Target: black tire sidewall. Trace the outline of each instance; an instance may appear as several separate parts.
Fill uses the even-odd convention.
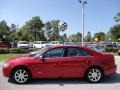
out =
[[[88,69],[85,75],[85,78],[88,82],[93,83],[97,83],[101,81],[103,77],[102,71],[98,68],[91,68],[89,69]],[[88,74],[91,69],[98,69],[100,71],[101,75],[101,77],[98,81],[94,82],[89,79]]]
[[[27,69],[23,68],[17,68],[13,71],[12,75],[12,79],[15,83],[19,84],[23,84],[28,83],[31,81],[31,75],[29,71]],[[15,74],[17,70],[20,70],[21,69],[25,70],[28,74],[28,78],[26,82],[22,83],[17,82],[15,79]]]

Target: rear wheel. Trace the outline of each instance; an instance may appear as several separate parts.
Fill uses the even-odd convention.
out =
[[[87,72],[85,78],[86,76],[87,81],[94,83],[96,83],[100,81],[103,77],[102,71],[100,69],[96,68],[90,68]]]
[[[27,69],[23,68],[16,68],[13,73],[12,78],[14,81],[20,84],[26,83],[30,81],[31,77],[31,76]]]

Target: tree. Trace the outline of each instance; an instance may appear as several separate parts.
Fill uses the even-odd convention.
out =
[[[3,20],[3,21],[0,22],[0,39],[7,39],[7,36],[9,33],[10,28],[9,27],[7,24],[7,22]]]
[[[10,32],[14,33],[17,29],[16,25],[15,24],[11,24],[10,28]]]
[[[44,32],[42,32],[43,30],[41,29],[45,26],[44,25],[42,21],[41,19],[40,21],[40,17],[33,17],[31,20],[27,21],[25,25],[24,25],[15,32],[13,33],[11,33],[10,38],[12,38],[12,40],[20,40],[33,41],[38,40],[39,42],[39,40],[43,41],[46,40],[44,36]],[[12,30],[10,31],[14,31],[15,29],[15,25],[12,25]]]
[[[114,25],[114,26],[110,28],[111,38],[112,36],[113,41],[119,41],[120,37],[120,24],[116,24],[118,25]],[[116,16],[114,18],[115,22],[120,22],[120,12],[118,12]]]
[[[120,22],[120,12],[118,12],[116,16],[113,18],[116,22]]]
[[[59,32],[58,25],[60,21],[61,20],[54,20],[46,22],[45,26],[47,33],[46,32],[47,35],[46,36],[50,39],[48,40],[54,41],[55,40],[59,40],[60,38]]]
[[[63,34],[62,39],[63,37],[63,41],[68,41],[67,34]]]
[[[78,40],[75,41],[80,42],[81,42],[82,35],[79,31],[76,35],[76,39]]]
[[[104,41],[105,39],[105,33],[103,32],[99,32],[94,34],[94,38],[98,38],[98,41]]]
[[[32,17],[32,19],[30,21],[26,22],[26,26],[29,30],[31,33],[32,34],[33,34],[35,38],[35,42],[37,40],[45,40],[44,33],[43,35],[42,28],[44,27],[44,23],[42,21],[39,16],[35,16],[37,17]]]
[[[120,37],[120,24],[116,24],[118,25],[113,25],[115,26],[111,27],[110,31],[113,39],[115,41],[119,41]]]
[[[82,34],[78,32],[77,34],[73,34],[69,36],[69,41],[76,42],[81,42]]]
[[[91,32],[88,32],[86,38],[87,42],[90,42],[91,40]]]

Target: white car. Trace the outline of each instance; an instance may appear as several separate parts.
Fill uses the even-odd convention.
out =
[[[97,45],[89,45],[91,46],[86,46],[89,48],[98,52],[105,52],[105,48],[101,47]]]
[[[118,41],[117,46],[120,47],[120,42],[119,43]]]
[[[73,42],[64,42],[64,45],[74,45]]]
[[[33,47],[36,48],[44,48],[46,45],[47,44],[46,41],[36,41],[33,43]]]
[[[63,45],[65,44],[61,41],[52,41],[48,44],[51,46],[58,46]]]
[[[29,48],[29,43],[26,41],[20,41],[17,43],[17,47],[20,48]]]

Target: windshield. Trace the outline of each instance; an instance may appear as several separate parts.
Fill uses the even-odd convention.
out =
[[[19,42],[19,44],[28,44],[28,42]]]
[[[29,56],[37,56],[35,55],[40,54],[45,51],[49,49],[51,47],[46,47],[39,50],[35,51],[29,53]]]

